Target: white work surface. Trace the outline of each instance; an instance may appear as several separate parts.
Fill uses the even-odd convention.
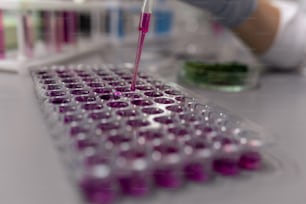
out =
[[[179,191],[174,192],[160,191],[149,198],[138,201],[131,199],[119,203],[178,204],[204,203],[219,204],[306,204],[306,94],[306,78],[293,74],[270,74],[262,78],[260,89],[234,94],[215,92],[201,91],[213,101],[224,106],[233,112],[243,116],[262,125],[279,139],[271,151],[273,155],[270,159],[274,167],[268,171],[248,178],[230,179],[220,179],[210,184],[204,185],[191,184]],[[0,143],[0,204],[78,204],[77,194],[71,186],[57,153],[57,149],[53,146],[34,96],[31,78],[26,74],[16,75],[0,73],[0,128],[1,132]]]

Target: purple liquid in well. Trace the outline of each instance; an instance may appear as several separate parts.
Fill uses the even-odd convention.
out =
[[[116,77],[103,77],[102,79],[106,81],[117,81],[121,79],[117,77]]]
[[[129,105],[127,102],[117,101],[113,102],[109,102],[107,105],[112,108],[122,108],[130,106]]]
[[[65,68],[59,68],[61,69],[56,69],[55,72],[59,74],[67,74],[71,73],[71,71]]]
[[[86,95],[90,93],[90,91],[89,90],[81,89],[76,89],[78,90],[73,90],[69,92],[73,95]]]
[[[180,102],[185,102],[186,101],[186,97],[184,96],[179,96],[175,97],[176,100]]]
[[[179,117],[180,119],[185,121],[188,122],[194,122],[198,121],[198,119],[196,115],[191,113],[186,113],[188,114],[181,114]]]
[[[63,96],[67,93],[64,91],[51,91],[47,93],[47,96],[55,97],[59,96]]]
[[[100,94],[111,93],[112,91],[112,89],[108,88],[97,88],[93,90],[94,92]]]
[[[93,119],[94,120],[98,120],[109,119],[111,117],[111,113],[110,112],[100,111],[98,112],[94,112],[89,114],[89,118]]]
[[[262,164],[262,156],[257,152],[244,152],[241,156],[239,162],[239,164],[240,168],[248,170],[256,170],[260,168]]]
[[[214,129],[212,127],[208,126],[206,125],[208,124],[198,124],[194,126],[196,127],[195,128],[198,130],[199,130],[204,134],[210,134],[214,132]]]
[[[154,151],[157,151],[161,153],[163,157],[164,156],[168,156],[172,154],[178,154],[179,152],[179,151],[178,147],[173,144],[161,144],[161,145],[154,147]]]
[[[117,86],[116,91],[123,92],[130,92],[130,87],[118,87]]]
[[[234,176],[238,174],[239,174],[240,170],[238,164],[238,163],[235,159],[227,158],[219,158],[221,159],[216,159],[213,163],[213,167],[214,171],[215,171],[225,176]]]
[[[168,129],[168,132],[174,134],[176,136],[184,136],[188,134],[189,133],[187,129],[186,131],[186,128],[178,127],[175,127]]]
[[[58,82],[55,80],[45,80],[41,83],[48,85],[49,84],[55,84]]]
[[[107,142],[108,141],[115,145],[119,145],[125,143],[130,143],[132,140],[132,138],[127,136],[121,135],[112,135],[114,136],[110,136],[107,138]]]
[[[99,95],[99,98],[106,101],[111,100],[116,100],[120,99],[120,96],[118,96],[114,94],[101,94],[103,95]]]
[[[133,161],[139,159],[145,159],[147,155],[144,149],[139,149],[133,148],[131,149],[130,149],[126,151],[122,151],[120,154],[120,156],[128,160]]]
[[[87,78],[83,78],[82,80],[87,83],[97,82],[100,80],[98,78],[92,77],[85,77]]]
[[[171,117],[167,116],[163,116],[159,117],[153,118],[155,119],[153,120],[159,123],[167,125],[171,124],[175,122],[175,119]]]
[[[121,78],[127,81],[130,81],[129,83],[132,83],[131,79],[132,81],[133,77],[129,76],[122,76]]]
[[[99,155],[101,154],[97,155],[90,156],[86,158],[84,163],[89,167],[99,165],[107,165],[109,164],[109,160],[103,155]]]
[[[46,90],[57,90],[63,88],[59,85],[48,85],[47,87],[46,85]]]
[[[194,140],[190,140],[185,143],[185,145],[190,147],[195,151],[200,151],[206,149],[210,147],[208,143],[204,140],[200,139],[192,139]]]
[[[134,117],[140,114],[135,110],[131,109],[127,109],[125,110],[120,110],[116,112],[117,114],[118,115],[122,117]]]
[[[69,123],[81,121],[83,119],[82,115],[78,114],[68,114],[70,115],[65,115],[64,118],[64,123],[68,124]]]
[[[104,84],[100,83],[88,83],[87,85],[92,88],[95,88],[104,87]]]
[[[41,79],[52,79],[53,77],[53,75],[45,74],[47,75],[43,75],[42,74]]]
[[[209,177],[203,164],[199,163],[189,163],[184,167],[185,177],[189,180],[196,182],[204,182],[208,180],[209,178]]]
[[[101,77],[107,77],[111,74],[110,73],[103,71],[99,70],[101,71],[97,71],[96,74]]]
[[[82,84],[77,83],[75,84],[67,84],[66,87],[70,89],[77,89],[84,88],[84,85]]]
[[[143,131],[139,133],[139,136],[142,137],[146,138],[147,141],[151,141],[157,139],[162,139],[164,137],[163,133],[159,132],[161,131],[155,130],[145,130],[147,131]]]
[[[127,84],[125,82],[121,81],[118,81],[114,82],[109,82],[108,84],[112,86],[124,86]]]
[[[100,104],[94,103],[90,103],[82,105],[82,109],[89,111],[98,110],[102,109],[104,107]]]
[[[225,146],[226,145],[233,145],[238,144],[238,141],[232,138],[227,137],[219,135],[213,138],[213,142],[220,143],[220,144]]]
[[[151,77],[142,73],[139,73],[138,76],[143,79],[147,79]]]
[[[66,84],[76,83],[80,82],[78,79],[74,78],[72,79],[65,79],[61,81]]]
[[[147,120],[136,119],[135,120],[131,120],[127,121],[127,125],[128,125],[134,128],[144,127],[150,125],[150,122],[146,121]]]
[[[70,101],[70,99],[68,98],[61,97],[57,98],[53,98],[49,100],[49,102],[56,105],[65,104],[69,103]]]
[[[129,98],[141,98],[141,94],[135,93],[124,93],[123,96]]]
[[[164,95],[160,92],[152,91],[148,92],[146,92],[143,94],[149,97],[160,97]]]
[[[146,79],[147,82],[155,86],[158,85],[162,84],[162,81],[150,78],[151,79]]]
[[[75,127],[71,127],[70,130],[70,135],[73,136],[80,134],[84,134],[89,133],[90,129],[85,127],[79,126],[73,126]]]
[[[116,71],[112,71],[119,76],[133,76],[128,73],[129,72],[120,71],[122,70],[118,70]]]
[[[115,198],[115,193],[112,186],[113,181],[109,179],[88,178],[86,178],[80,183],[80,187],[83,193],[85,198],[91,203],[98,204],[112,204]]]
[[[96,101],[96,98],[93,96],[79,96],[75,98],[76,101],[81,102],[91,102]]]
[[[85,73],[80,73],[77,75],[83,78],[93,77],[92,76],[92,75],[88,73],[87,73],[83,72]]]
[[[138,100],[134,100],[131,102],[133,105],[140,106],[147,106],[154,105],[152,104],[154,103],[149,100],[144,100],[140,99]]]
[[[174,112],[179,113],[184,111],[184,108],[182,106],[178,105],[172,105],[174,106],[169,106],[165,108],[168,110]]]
[[[138,173],[134,173],[130,175],[129,175],[119,178],[119,181],[122,193],[128,195],[135,197],[140,197],[148,194],[150,190],[149,178],[151,178],[149,176],[140,174]]]
[[[170,168],[158,169],[154,171],[154,176],[155,184],[158,186],[166,188],[177,188],[181,186],[182,184],[182,180],[180,175],[179,174],[179,170],[169,167]]]
[[[156,103],[165,104],[171,104],[176,102],[172,99],[168,98],[158,98],[154,100]]]
[[[155,87],[158,89],[162,90],[166,90],[170,88],[171,88],[171,86],[165,85],[156,85]]]
[[[65,74],[58,74],[59,77],[63,79],[69,78],[73,78],[75,75],[67,73],[63,73]]]
[[[37,75],[47,75],[51,73],[48,71],[38,71],[34,73]]]
[[[76,146],[79,150],[83,150],[89,148],[94,148],[98,145],[97,144],[95,141],[88,139],[84,139],[76,141]]]
[[[136,81],[135,85],[141,85],[146,84],[142,81],[138,81],[140,80]],[[132,82],[132,78],[130,77],[125,79],[129,81],[127,81],[130,85]]]
[[[118,91],[116,91],[115,90],[114,95],[119,97],[122,96],[122,93]]]
[[[183,94],[179,91],[175,90],[170,89],[172,90],[166,90],[165,93],[169,95],[175,95],[173,96],[177,95],[181,95]]]
[[[162,109],[153,107],[148,107],[150,108],[144,108],[143,107],[142,112],[147,114],[152,115],[160,114],[164,112]]]
[[[101,130],[102,132],[104,131],[108,131],[117,129],[121,126],[117,123],[113,122],[108,122],[104,123],[101,123],[97,125],[97,128]]]
[[[59,111],[60,113],[64,113],[73,112],[77,110],[78,109],[74,106],[69,105],[65,105],[63,106],[59,106],[58,112]]]
[[[143,91],[149,91],[155,89],[151,86],[137,86],[136,89]]]
[[[78,69],[74,69],[73,71],[78,74],[82,74],[87,73],[89,72],[81,68],[76,68]]]

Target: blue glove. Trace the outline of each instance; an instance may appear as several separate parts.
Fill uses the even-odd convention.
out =
[[[221,23],[225,26],[230,27],[234,27],[239,25],[240,24],[249,17],[256,7],[257,1],[258,0],[181,0],[183,1],[197,7],[205,9],[212,13],[218,20]]]

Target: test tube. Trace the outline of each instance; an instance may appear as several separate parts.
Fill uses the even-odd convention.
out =
[[[76,25],[77,21],[76,21],[77,16],[76,16],[75,12],[70,11],[67,11],[63,12],[63,30],[64,34],[63,39],[64,43],[73,44],[77,43],[76,42]]]
[[[51,13],[47,11],[42,11],[42,16],[43,30],[42,28],[43,35],[43,39],[45,43],[48,48],[49,51],[51,51],[52,45],[52,26],[51,17]]]
[[[3,12],[4,11],[0,10],[0,59],[4,59],[5,57],[5,42],[4,27],[3,16]]]
[[[33,55],[34,42],[33,41],[33,26],[32,22],[31,13],[25,13],[22,17],[23,27],[24,27],[25,45],[25,53],[27,57],[32,57]]]
[[[78,25],[77,17],[77,13],[75,12],[70,12],[70,18],[71,34],[71,42],[72,44],[76,44],[77,40],[77,23]]]
[[[69,23],[70,19],[69,13],[68,11],[64,11],[63,14],[63,29],[64,35],[63,42],[65,43],[69,43],[70,41],[70,36],[71,38],[70,33]]]
[[[64,31],[63,26],[64,25],[63,20],[63,14],[62,12],[58,12],[57,14],[56,12],[55,29],[55,35],[56,39],[55,44],[56,48],[56,52],[60,52],[62,51],[62,47],[64,35]]]

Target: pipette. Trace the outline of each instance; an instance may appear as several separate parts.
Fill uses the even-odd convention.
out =
[[[152,11],[153,0],[144,0],[140,17],[139,25],[138,30],[139,30],[138,39],[138,44],[136,54],[136,58],[135,60],[133,77],[131,85],[131,90],[135,92],[135,88],[137,77],[139,66],[140,61],[143,47],[144,43],[145,37],[149,30],[150,22]]]

